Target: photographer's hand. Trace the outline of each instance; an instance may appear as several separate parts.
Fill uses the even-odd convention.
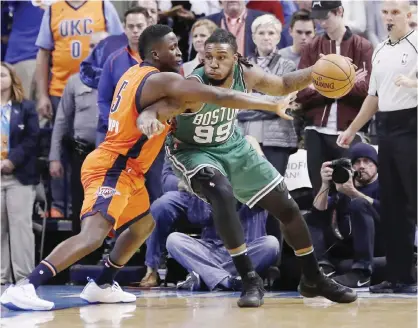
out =
[[[333,170],[330,166],[332,162],[324,162],[321,167],[321,171],[320,172],[322,181],[322,185],[319,191],[314,200],[313,205],[316,209],[320,211],[324,211],[327,210],[328,206],[328,197],[330,186],[330,181],[332,180],[332,176]]]
[[[359,198],[363,198],[367,200],[370,204],[373,204],[374,200],[372,198],[365,195],[356,189],[353,183],[352,173],[350,171],[350,178],[346,183],[342,184],[335,184],[336,186],[336,190],[341,193],[351,198],[352,199]]]

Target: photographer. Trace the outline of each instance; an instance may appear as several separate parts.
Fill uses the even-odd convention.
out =
[[[323,163],[321,169],[322,186],[314,201],[311,214],[308,218],[308,224],[311,231],[315,253],[324,272],[327,276],[335,275],[335,262],[344,259],[353,258],[352,270],[340,276],[335,276],[334,280],[343,285],[350,287],[365,287],[370,285],[370,279],[372,272],[372,261],[374,256],[384,255],[379,238],[379,227],[380,223],[379,210],[380,206],[379,197],[379,186],[377,168],[377,152],[372,146],[364,143],[357,143],[350,151],[350,159],[342,159]]]

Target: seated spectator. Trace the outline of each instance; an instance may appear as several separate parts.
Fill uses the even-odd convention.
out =
[[[336,191],[329,195],[332,184],[333,169],[330,162],[323,163],[321,169],[322,185],[314,201],[312,211],[307,221],[311,231],[315,253],[325,274],[329,276],[334,276],[334,280],[343,285],[350,287],[365,287],[370,285],[370,281],[373,270],[372,261],[374,256],[384,256],[380,228],[380,218],[379,185],[377,169],[378,161],[377,152],[373,146],[363,143],[358,143],[350,149],[350,158],[354,172],[345,184],[334,183]],[[353,258],[352,270],[342,275],[336,275],[335,263],[345,258]]]
[[[191,34],[193,47],[197,54],[194,59],[190,61],[183,64],[181,74],[186,77],[191,74],[196,67],[203,62],[205,54],[204,50],[204,46],[205,42],[217,27],[213,22],[207,19],[202,19],[194,23],[191,29]]]
[[[314,21],[310,16],[310,12],[306,10],[302,10],[295,12],[292,16],[289,29],[290,34],[293,39],[293,44],[285,48],[279,49],[279,54],[284,58],[293,61],[297,67],[299,64],[303,47],[311,41],[315,35],[315,25]]]
[[[24,91],[20,81],[11,65],[1,62],[1,69],[1,207],[1,267],[0,278],[2,284],[12,283],[12,276],[17,281],[27,276],[34,268],[35,255],[34,251],[35,243],[32,228],[32,220],[33,206],[35,199],[35,187],[39,182],[40,175],[37,171],[37,165],[36,150],[39,133],[39,126],[38,117],[34,103],[23,99]]]
[[[88,153],[95,149],[98,105],[97,104],[97,90],[91,88],[87,86],[81,81],[79,73],[71,76],[68,81],[57,109],[57,113],[53,129],[49,156],[50,166],[50,173],[53,178],[58,178],[63,176],[64,170],[61,160],[64,146],[66,147],[70,156],[72,216],[73,226],[73,235],[80,233],[80,213],[84,197],[84,192],[82,187],[80,174],[82,164]],[[100,32],[92,35],[90,41],[90,49],[92,49],[103,39],[108,35],[104,32]]]
[[[188,270],[189,274],[184,282],[177,283],[177,287],[181,289],[196,290],[201,290],[201,279],[211,291],[217,288],[228,290],[241,290],[241,280],[238,276],[235,266],[230,255],[217,234],[211,217],[198,216],[200,222],[203,227],[201,239],[196,239],[182,233],[174,232],[169,235],[167,240],[166,247],[169,254],[179,263]],[[247,206],[242,205],[239,210],[239,214],[245,235],[245,241],[247,245],[248,253],[254,266],[255,271],[260,274],[276,263],[279,257],[280,247],[278,240],[272,236],[267,236],[265,228],[267,216],[266,210],[254,208],[250,210]]]
[[[162,185],[164,194],[152,204],[150,210],[156,224],[152,233],[146,241],[147,247],[145,259],[145,263],[147,267],[147,272],[140,284],[141,287],[154,287],[158,285],[158,275],[157,271],[160,267],[162,255],[165,250],[165,243],[168,236],[172,231],[175,223],[182,219],[186,220],[192,223],[197,223],[201,220],[205,220],[205,218],[209,218],[211,210],[209,205],[198,198],[186,190],[185,185],[174,175],[170,160],[166,159],[163,166],[162,177]]]

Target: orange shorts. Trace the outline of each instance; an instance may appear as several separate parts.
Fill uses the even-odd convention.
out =
[[[148,193],[145,187],[145,179],[143,175],[136,172],[130,168],[126,168],[127,157],[101,149],[96,149],[86,157],[81,170],[81,180],[84,190],[84,200],[80,215],[82,220],[99,212],[113,225],[113,229],[110,235],[113,236],[115,231],[120,232],[149,213],[150,205]]]

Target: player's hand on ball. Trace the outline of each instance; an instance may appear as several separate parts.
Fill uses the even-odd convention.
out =
[[[343,148],[349,148],[349,146],[353,140],[355,136],[355,133],[352,132],[348,129],[346,130],[340,134],[339,135],[336,142],[338,146],[342,147]]]
[[[399,87],[413,88],[416,87],[417,83],[416,78],[415,80],[407,77],[408,76],[402,75],[398,75],[394,80],[395,85]]]
[[[293,117],[287,114],[286,111],[287,109],[291,107],[290,104],[296,100],[297,92],[297,91],[288,95],[284,98],[279,101],[277,105],[277,109],[276,114],[282,118],[288,120],[293,120]]]

